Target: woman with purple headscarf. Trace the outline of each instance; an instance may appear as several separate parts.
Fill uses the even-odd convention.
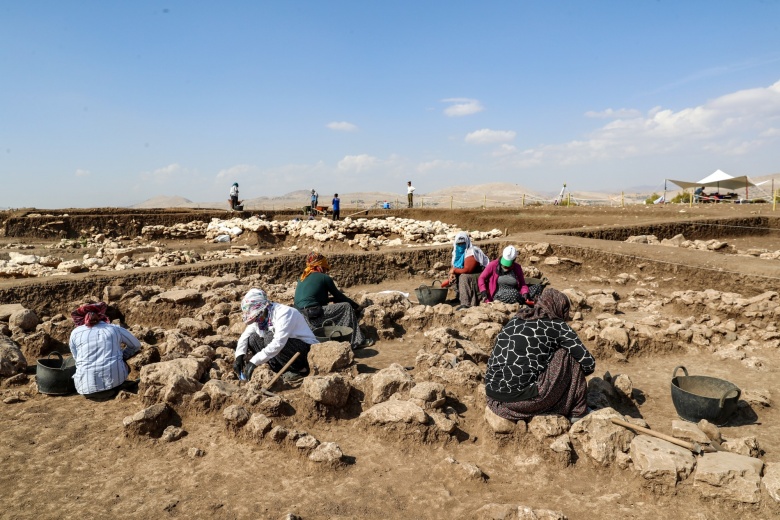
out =
[[[584,377],[595,370],[595,360],[583,344],[576,333],[568,324],[570,303],[565,294],[549,287],[542,292],[534,308],[522,308],[518,314],[505,325],[499,334],[487,365],[485,380],[488,412],[512,421],[527,420],[536,415],[553,414],[565,416],[575,421],[587,414],[586,393],[588,388]]]
[[[70,314],[76,326],[70,336],[69,347],[76,363],[76,371],[73,377],[77,392],[88,398],[100,400],[113,397],[125,386],[130,370],[125,360],[137,353],[141,347],[139,340],[124,328],[112,324],[106,315],[107,305],[104,301],[82,305]]]

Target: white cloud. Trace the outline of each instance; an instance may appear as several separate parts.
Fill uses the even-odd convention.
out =
[[[372,168],[379,164],[380,160],[376,157],[365,154],[359,155],[348,155],[339,161],[337,165],[338,170],[342,171],[359,173]]]
[[[438,159],[431,161],[423,162],[417,165],[416,170],[421,173],[428,173],[434,171],[439,171],[443,170],[452,171],[462,171],[474,169],[474,164],[466,162],[459,162],[451,160],[444,160]]]
[[[516,146],[504,143],[500,145],[497,149],[492,152],[493,157],[498,157],[508,155],[513,153],[517,151]]]
[[[479,101],[479,100],[467,98],[450,98],[441,100],[444,103],[448,103],[451,105],[444,109],[444,114],[450,117],[458,117],[470,115],[483,111],[484,107]]]
[[[180,171],[181,171],[181,167],[178,163],[174,163],[164,167],[154,170],[151,175],[156,178],[165,179]]]
[[[80,177],[85,177],[91,175],[91,172],[87,170],[81,169],[77,169],[75,173],[75,176]]]
[[[358,130],[357,126],[351,123],[344,121],[339,122],[331,122],[327,124],[327,128],[338,131],[352,132]]]
[[[510,141],[514,140],[517,132],[511,131],[484,129],[482,129],[466,134],[465,141],[469,143],[480,144],[490,144]]]
[[[250,172],[256,169],[254,166],[243,164],[239,164],[219,171],[216,177],[216,180],[235,179],[248,172]]]
[[[632,118],[641,116],[641,112],[639,110],[631,109],[619,109],[615,110],[610,108],[599,112],[595,111],[589,111],[585,113],[585,116],[589,118],[608,119],[628,118]]]

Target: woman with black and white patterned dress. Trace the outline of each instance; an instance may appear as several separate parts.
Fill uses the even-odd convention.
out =
[[[527,420],[536,415],[555,414],[565,416],[575,420],[587,414],[586,393],[588,388],[584,377],[595,371],[595,360],[583,344],[576,333],[568,324],[570,303],[564,293],[548,287],[541,295],[533,308],[524,308],[504,326],[499,334],[488,362],[485,380],[488,410],[500,417],[513,421]]]

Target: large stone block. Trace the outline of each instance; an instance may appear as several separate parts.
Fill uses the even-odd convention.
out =
[[[615,462],[617,453],[628,451],[631,441],[636,435],[630,430],[612,423],[611,418],[624,420],[623,416],[611,408],[604,408],[588,415],[572,425],[569,434],[577,452],[588,456],[600,465],[607,466]]]
[[[387,368],[381,370],[372,376],[372,402],[375,404],[383,402],[390,398],[391,395],[397,392],[410,389],[414,384],[413,378],[401,365],[394,363]]]
[[[343,369],[351,365],[354,359],[354,355],[349,342],[328,341],[312,345],[308,357],[309,364],[313,374],[326,374]]]
[[[201,389],[203,385],[199,381],[211,365],[211,361],[206,358],[180,358],[169,361],[144,366],[141,370],[139,392],[145,400],[153,402],[160,401],[173,403],[181,401],[184,395],[193,393]]]
[[[350,390],[349,382],[342,376],[338,374],[334,374],[326,376],[311,376],[304,379],[302,386],[303,392],[315,401],[330,406],[342,408],[348,401]]]
[[[161,434],[168,424],[168,421],[173,413],[173,410],[165,403],[157,403],[136,413],[135,415],[124,417],[123,422],[126,433],[137,435],[151,435],[153,436]]]
[[[428,421],[428,416],[422,408],[408,401],[393,400],[380,403],[361,413],[360,418],[370,424],[377,425],[381,425],[391,423],[426,424]]]
[[[745,503],[758,503],[760,499],[760,477],[763,464],[762,460],[726,452],[706,453],[700,458],[694,476],[694,485],[704,497],[724,499],[730,501]]]
[[[696,460],[690,451],[662,439],[640,434],[631,441],[630,454],[634,464],[634,469],[639,472],[641,476],[648,480],[652,480],[667,486],[672,487],[689,476],[696,465]]]

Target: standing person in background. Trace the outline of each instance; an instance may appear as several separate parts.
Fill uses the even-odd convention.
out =
[[[335,195],[334,193],[334,197],[332,200],[332,205],[333,219],[334,221],[338,221],[340,217],[340,200],[337,192]]]
[[[412,185],[411,181],[407,181],[407,190],[408,208],[412,208],[413,206],[413,193],[415,189]]]
[[[311,191],[311,199],[310,197],[311,203],[310,207],[311,215],[313,216],[317,215],[316,214],[318,202],[318,195],[314,188]]]
[[[236,209],[234,208],[240,204],[238,199],[239,195],[238,183],[234,182],[230,189],[229,193],[230,201],[230,206],[231,210]]]

